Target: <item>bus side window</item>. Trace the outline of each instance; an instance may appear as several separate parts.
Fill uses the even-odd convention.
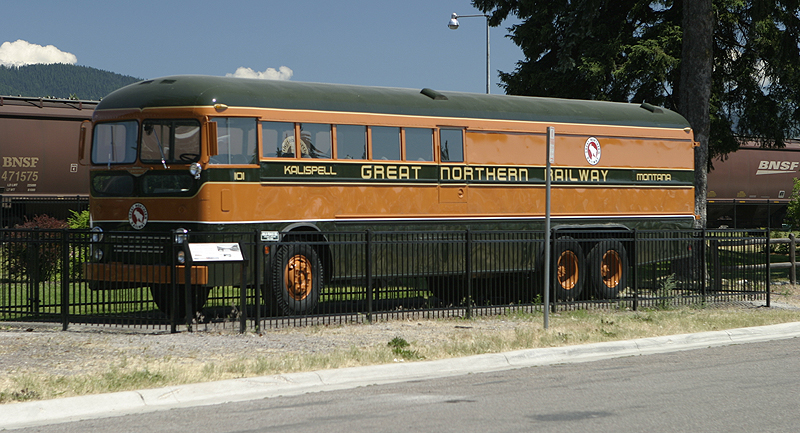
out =
[[[463,162],[463,129],[440,129],[440,152],[441,162]]]
[[[331,124],[318,124],[304,123],[300,124],[301,150],[301,158],[313,158],[330,159],[332,155],[331,152],[332,145],[331,134]]]
[[[252,118],[212,118],[211,120],[217,122],[217,127],[218,135],[217,139],[218,147],[218,155],[213,156],[209,159],[211,164],[253,164],[257,162],[255,157],[256,149],[256,119]]]
[[[404,128],[405,136],[406,161],[433,161],[433,130],[429,128]]]
[[[354,125],[337,125],[336,130],[337,159],[350,159],[363,160],[367,159],[366,146],[366,126]]]
[[[261,122],[262,142],[262,156],[266,158],[285,157],[294,157],[294,124],[289,122]]]
[[[371,127],[372,137],[372,160],[392,160],[397,161],[401,160],[400,145],[400,127],[377,127]]]

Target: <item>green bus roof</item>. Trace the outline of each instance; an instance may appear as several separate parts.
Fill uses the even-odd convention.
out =
[[[683,117],[672,111],[647,105],[611,102],[516,96],[476,94],[472,93],[362,86],[192,75],[180,75],[148,80],[126,86],[105,96],[96,110],[136,108],[191,106],[210,106],[218,103],[233,107],[251,107],[302,110],[313,110],[442,117],[607,125],[674,128],[683,129],[690,126]]]

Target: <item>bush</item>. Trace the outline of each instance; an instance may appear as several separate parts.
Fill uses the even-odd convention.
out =
[[[10,275],[18,277],[25,275],[32,277],[38,277],[38,281],[46,281],[51,279],[59,268],[62,250],[59,233],[47,231],[39,232],[11,232],[11,240],[5,245],[8,259],[8,266],[7,270]],[[25,223],[15,225],[15,229],[29,229],[58,230],[68,228],[68,222],[44,215],[39,215],[30,220],[26,219]]]
[[[85,210],[79,213],[73,210],[70,210],[71,216],[67,218],[67,222],[70,229],[90,229],[90,214],[88,210]]]

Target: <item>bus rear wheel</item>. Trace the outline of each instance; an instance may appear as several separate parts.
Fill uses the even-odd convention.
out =
[[[583,290],[586,271],[586,261],[582,250],[578,242],[568,236],[554,240],[553,264],[554,268],[553,276],[555,283],[554,298],[559,301],[570,301],[578,299]]]
[[[626,251],[624,247],[620,242],[612,240],[604,240],[593,247],[588,256],[589,270],[591,283],[595,296],[600,299],[609,299],[616,298],[620,292],[627,286],[628,282],[629,268]]]
[[[280,247],[275,258],[273,277],[273,287],[275,299],[281,309],[288,315],[309,313],[317,306],[320,296],[323,278],[323,267],[317,251],[308,245],[296,244],[290,244]]]

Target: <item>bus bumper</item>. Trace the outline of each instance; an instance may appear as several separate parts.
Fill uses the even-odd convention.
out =
[[[118,283],[133,283],[145,285],[154,284],[172,284],[172,267],[164,265],[135,265],[116,262],[112,263],[82,263],[84,279],[91,282]],[[209,271],[207,266],[192,266],[190,270],[190,281],[192,285],[207,285],[209,281]],[[175,270],[177,284],[186,284],[186,268],[178,265]],[[108,288],[119,287],[111,284]],[[125,284],[130,288],[131,284]]]

